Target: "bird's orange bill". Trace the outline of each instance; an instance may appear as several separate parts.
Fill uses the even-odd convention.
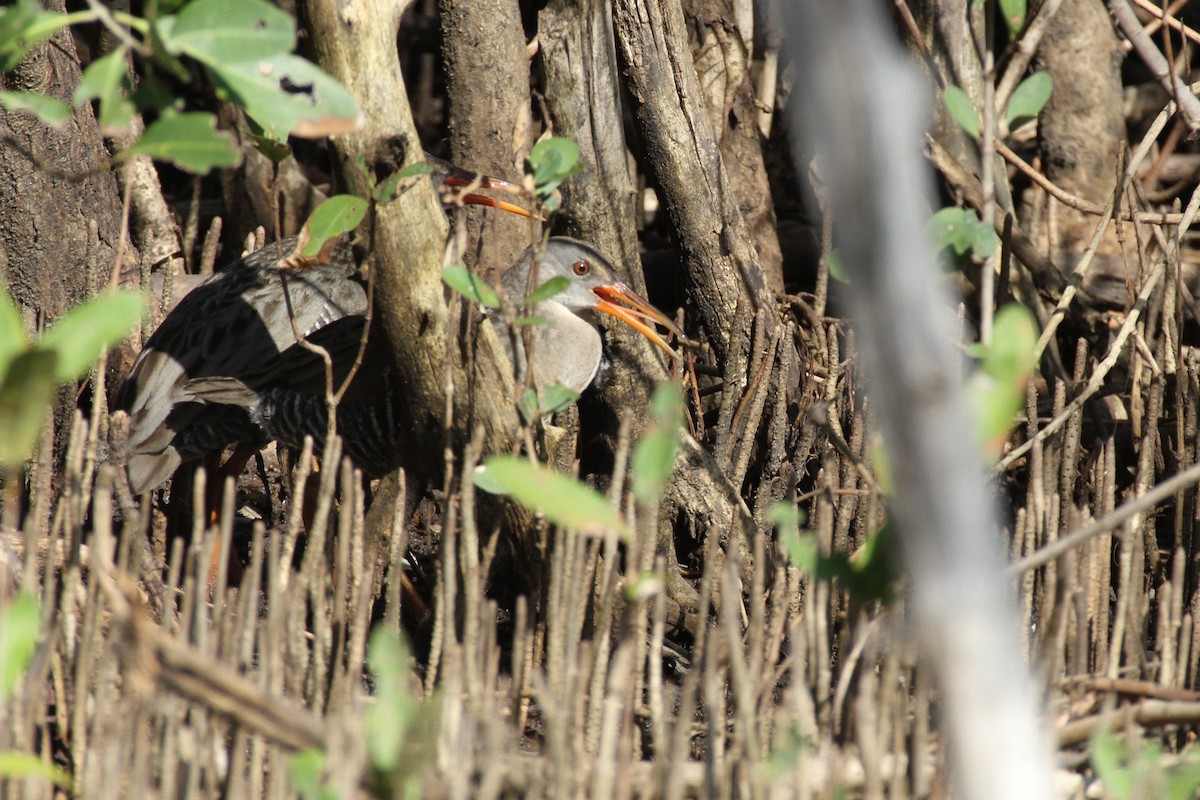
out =
[[[483,195],[472,193],[460,195],[456,198],[465,204],[483,205],[527,217],[533,216],[530,211],[510,203]]]
[[[507,192],[513,194],[524,194],[522,187],[507,181],[472,172],[441,161],[438,166],[444,167],[446,174],[439,184],[444,187],[460,188],[467,187],[470,191],[457,197],[465,204],[483,205],[527,217],[532,217],[531,212],[514,204],[475,193],[477,188]]]
[[[622,283],[617,283],[595,287],[591,290],[599,299],[596,309],[619,319],[642,334],[673,357],[678,357],[675,352],[650,323],[661,325],[682,341],[686,339],[681,329],[668,317]]]

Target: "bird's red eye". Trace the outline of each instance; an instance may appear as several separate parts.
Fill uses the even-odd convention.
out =
[[[590,265],[587,261],[579,260],[573,264],[573,272],[578,276],[583,276],[588,274],[590,270]]]

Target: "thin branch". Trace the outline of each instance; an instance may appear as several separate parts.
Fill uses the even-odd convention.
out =
[[[1200,102],[1185,83],[1175,74],[1168,62],[1141,25],[1127,0],[1108,0],[1107,5],[1121,32],[1125,35],[1145,64],[1164,87],[1179,103],[1181,113],[1193,133],[1200,129]]]
[[[1159,484],[1144,494],[1128,501],[1094,522],[1067,534],[1037,550],[1009,567],[1009,575],[1015,578],[1030,570],[1046,565],[1095,536],[1113,531],[1133,516],[1154,508],[1159,504],[1200,481],[1200,462]]]
[[[1200,44],[1200,33],[1193,29],[1183,24],[1176,18],[1168,13],[1164,15],[1163,9],[1146,0],[1134,0],[1138,7],[1154,15],[1159,23],[1164,23],[1195,43]],[[1152,32],[1147,25],[1146,30],[1148,34]]]

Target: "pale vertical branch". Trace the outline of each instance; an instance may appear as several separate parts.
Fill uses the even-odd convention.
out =
[[[954,774],[962,798],[1051,798],[1050,744],[1037,719],[1032,683],[1019,654],[1016,604],[1003,575],[1003,558],[995,536],[996,521],[979,466],[966,408],[955,378],[955,353],[951,306],[922,233],[930,186],[918,153],[927,107],[912,101],[921,92],[913,68],[863,0],[834,5],[810,0],[784,8],[799,76],[821,76],[796,87],[808,95],[808,103],[792,105],[796,129],[811,137],[827,178],[843,261],[856,289],[850,295],[858,340],[867,359],[875,406],[893,463],[899,463],[893,504],[910,581],[912,625],[926,661],[934,668],[945,703],[947,733]],[[889,75],[886,87],[870,76]]]

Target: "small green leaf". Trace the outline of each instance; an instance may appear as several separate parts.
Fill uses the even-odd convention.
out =
[[[530,306],[545,302],[556,295],[561,294],[571,287],[571,282],[561,275],[556,275],[535,289],[524,300],[525,305]]]
[[[374,703],[368,707],[365,717],[367,751],[373,765],[382,772],[390,772],[398,766],[403,754],[406,740],[420,707],[406,690],[410,658],[409,651],[399,633],[379,627],[371,634],[368,644],[367,659],[376,687]]]
[[[500,308],[500,300],[494,288],[487,280],[458,265],[450,265],[443,271],[443,281],[451,288],[466,298],[489,308]]]
[[[957,256],[963,257],[969,254],[982,259],[994,252],[999,243],[993,227],[982,222],[973,210],[964,208],[948,207],[937,211],[929,222],[929,230],[937,249],[950,247]]]
[[[981,130],[977,115],[969,97],[959,87],[952,85],[947,85],[943,93],[943,101],[952,119],[964,130],[974,138],[980,138]]]
[[[0,607],[0,701],[10,696],[19,681],[23,676],[34,654],[40,633],[41,615],[37,596],[29,593],[18,594],[7,606]]]
[[[1053,90],[1053,79],[1049,72],[1041,71],[1032,74],[1020,83],[1014,91],[1009,101],[1006,111],[1006,121],[1010,131],[1027,121],[1037,117],[1050,98]]]
[[[1122,798],[1133,798],[1133,777],[1130,761],[1132,760],[1129,748],[1110,730],[1102,727],[1090,740],[1088,751],[1093,768],[1103,784],[1108,796]]]
[[[487,458],[482,466],[476,468],[474,480],[476,486],[493,494],[506,495],[544,516],[559,527],[587,535],[602,535],[607,531],[614,531],[624,539],[628,534],[615,508],[601,495],[581,482],[541,464],[535,464],[518,456],[498,455]]]
[[[999,0],[999,6],[1011,36],[1014,40],[1024,27],[1027,11],[1027,0]]]
[[[280,139],[269,134],[251,117],[246,117],[247,126],[256,149],[270,160],[276,167],[292,155],[292,150],[286,139]]]
[[[68,15],[43,10],[36,0],[20,0],[0,12],[0,73],[7,72],[18,66],[25,56],[37,46],[51,37],[60,28],[69,22]]]
[[[32,349],[21,353],[12,359],[0,389],[0,468],[9,469],[17,467],[28,458],[37,443],[46,413],[54,399],[55,389],[56,355],[52,352],[40,349]]]
[[[968,225],[967,216],[971,212],[952,206],[941,209],[934,214],[929,223],[929,229],[936,247],[940,248],[951,247],[957,255],[963,255],[970,250],[973,238]]]
[[[999,380],[1021,384],[1021,393],[1024,397],[1024,383],[1037,367],[1036,344],[1038,337],[1038,325],[1033,313],[1026,307],[1018,303],[1009,303],[1000,309],[995,316],[992,344],[983,356],[981,368]]]
[[[543,326],[549,324],[549,320],[544,317],[535,315],[533,316],[525,316],[517,317],[512,323],[514,327],[533,326]]]
[[[414,162],[388,177],[375,188],[371,196],[378,202],[384,205],[397,197],[400,182],[430,174],[432,170],[432,166],[425,162]]]
[[[26,349],[27,343],[21,312],[9,295],[4,283],[0,279],[0,385],[3,385],[8,366],[13,358],[19,353]]]
[[[772,504],[768,511],[768,520],[777,531],[781,534],[787,531],[797,531],[804,520],[804,513],[798,506],[781,500]]]
[[[546,387],[540,399],[534,389],[526,389],[518,403],[518,409],[527,423],[537,418],[551,415],[563,410],[578,401],[580,394],[558,383]]]
[[[295,43],[295,22],[290,15],[264,0],[195,0],[184,7],[168,30],[163,28],[164,42],[170,53],[184,53],[209,66],[244,62],[290,53]]]
[[[650,402],[650,413],[652,422],[642,440],[634,450],[631,463],[631,470],[634,496],[644,503],[656,503],[673,471],[681,433],[684,409],[682,397],[677,386],[672,383],[664,383],[657,388]]]
[[[139,292],[126,290],[103,294],[93,298],[72,309],[48,330],[37,345],[38,349],[54,352],[57,356],[54,382],[61,383],[75,380],[87,374],[98,359],[103,349],[118,344],[139,324],[144,306],[144,298]]]
[[[540,411],[537,393],[533,388],[528,388],[523,393],[517,404],[518,410],[524,420],[527,424],[532,422],[540,416]]]
[[[573,140],[563,137],[549,137],[536,143],[532,149],[528,161],[528,170],[532,175],[538,196],[545,199],[569,176],[579,171],[580,148]]]
[[[149,126],[142,136],[124,152],[125,156],[143,154],[157,160],[168,161],[185,170],[197,174],[205,174],[215,167],[232,167],[240,163],[241,153],[233,139],[228,133],[216,130],[214,116],[203,112],[188,112],[164,116]]]
[[[826,264],[830,277],[842,283],[849,283],[849,279],[845,272],[841,259],[840,254],[836,249],[832,249],[826,256]]]
[[[542,415],[554,414],[567,408],[577,402],[580,394],[556,382],[545,389],[539,404]]]
[[[661,575],[651,572],[638,574],[634,580],[627,580],[624,586],[623,595],[626,601],[630,603],[639,603],[647,601],[664,590],[665,584]]]
[[[22,779],[27,778],[40,778],[73,794],[73,783],[70,773],[55,764],[44,761],[36,754],[20,751],[12,750],[8,751],[0,751],[0,778]]]
[[[323,778],[326,761],[325,752],[319,748],[309,748],[295,753],[290,760],[288,769],[289,779],[301,800],[337,800],[338,794],[334,788],[325,784]]]
[[[84,71],[72,98],[74,105],[79,106],[94,98],[99,100],[98,123],[103,134],[112,135],[121,131],[129,124],[135,113],[134,104],[124,95],[129,83],[126,57],[128,49],[123,46],[92,62]]]
[[[57,98],[30,92],[6,91],[0,91],[0,103],[7,111],[26,111],[34,114],[42,123],[52,127],[58,127],[70,117],[72,112],[70,106]]]
[[[311,214],[305,225],[310,237],[308,244],[302,249],[302,256],[309,258],[316,256],[325,246],[327,242],[355,229],[361,222],[365,215],[368,207],[368,201],[353,195],[342,194],[331,197],[320,204]]]
[[[792,724],[782,733],[781,740],[776,742],[769,753],[764,764],[766,774],[774,779],[780,779],[792,773],[800,767],[804,753],[812,747],[812,743],[809,738],[805,736],[798,725]]]
[[[1038,333],[1036,320],[1028,309],[1015,302],[1007,305],[996,314],[991,347],[977,345],[971,348],[972,355],[981,360],[978,370],[970,376],[964,388],[968,406],[979,436],[989,454],[996,455],[1013,427],[1026,401],[1026,385],[1037,366],[1035,350]]]

